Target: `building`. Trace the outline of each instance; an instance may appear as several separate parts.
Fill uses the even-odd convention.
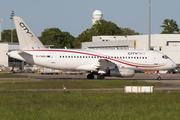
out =
[[[21,68],[22,66],[22,62],[18,60],[12,59],[14,58],[9,58],[6,54],[8,51],[19,50],[19,44],[17,43],[12,43],[0,41],[0,56],[1,54],[0,61],[0,66],[9,67],[13,65],[11,64],[14,64],[19,67]]]
[[[92,38],[92,42],[86,42],[82,43],[82,49],[136,49],[147,50],[148,48],[148,35],[132,35],[130,36],[93,36]],[[152,34],[151,37],[151,50],[156,50],[161,52],[169,56],[176,64],[180,64],[180,34]]]

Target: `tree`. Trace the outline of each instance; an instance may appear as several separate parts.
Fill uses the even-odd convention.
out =
[[[11,42],[11,30],[3,30],[2,35],[2,41]],[[16,29],[14,29],[13,32],[13,43],[18,43],[19,42],[18,39]]]
[[[172,19],[171,20],[169,19],[165,19],[163,23],[164,24],[159,27],[162,27],[164,30],[160,33],[163,34],[174,34],[179,33],[180,28],[179,30],[178,25],[179,24],[175,23],[177,22]]]
[[[95,23],[90,30],[92,32],[94,32],[98,35],[119,35],[123,34],[123,33],[122,29],[118,27],[115,23],[111,22],[112,21],[98,20],[100,21],[96,21],[96,25]]]
[[[102,20],[98,20],[100,21],[96,21],[96,23],[89,29],[87,29],[80,34],[75,40],[74,44],[73,42],[74,47],[79,48],[81,47],[81,43],[84,42],[88,42],[92,41],[92,36],[103,35],[131,35],[140,34],[136,32],[135,31],[130,29],[131,28],[121,28],[119,27],[114,23],[110,21]]]
[[[123,34],[124,35],[140,35],[140,33],[136,32],[135,31],[130,29],[131,28],[122,28]]]
[[[50,29],[46,29],[44,30],[39,38],[42,42],[43,44],[48,45],[54,45],[54,48],[62,48],[66,47],[69,48],[73,48],[73,43],[75,38],[67,32],[63,32],[58,28],[48,28]]]

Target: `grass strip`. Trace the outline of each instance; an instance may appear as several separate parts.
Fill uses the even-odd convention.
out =
[[[0,78],[28,78],[28,75],[20,75],[9,73],[6,74],[2,73],[0,74]],[[31,76],[31,78],[36,78],[33,76]]]
[[[82,89],[105,88],[124,88],[124,86],[160,86],[164,85],[161,83],[157,83],[141,81],[133,80],[40,80],[36,79],[38,80],[25,80],[11,81],[5,80],[7,81],[0,81],[0,87],[1,91],[3,89],[63,89],[63,85],[64,86],[68,89]]]
[[[72,120],[70,119],[77,120],[111,120],[109,119],[118,120],[140,120],[138,119],[145,120],[170,120],[168,119],[179,120],[180,103],[179,98],[180,100],[180,91],[170,91],[170,93],[166,93],[166,91],[158,91],[154,93],[146,94],[148,93],[124,93],[120,91],[76,91],[46,92],[13,92],[1,91],[0,94],[1,101],[0,102],[1,109],[0,110],[0,116],[1,120],[13,119],[14,120],[22,120],[26,119],[30,120],[39,119],[53,119]]]

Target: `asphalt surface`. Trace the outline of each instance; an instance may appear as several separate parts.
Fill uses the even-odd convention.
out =
[[[140,73],[136,73],[134,77],[127,78],[119,77],[105,77],[105,79],[117,80],[117,79],[134,80],[142,80],[148,82],[159,82],[164,84],[164,86],[162,86],[154,87],[154,90],[180,90],[180,74],[161,74],[161,76],[162,80],[157,80],[157,74],[150,74]],[[82,80],[86,79],[86,75],[63,75],[65,74],[57,75],[43,75],[39,74],[25,73],[20,73],[18,74],[24,75],[28,75],[30,78],[0,78],[0,80],[40,80],[53,79],[57,79],[62,80],[60,79],[75,80]],[[113,89],[67,89],[70,91],[74,91],[89,90],[93,91],[100,90],[109,90],[107,91],[115,90],[113,91],[125,90],[122,88],[115,88]],[[25,90],[28,91],[63,91],[63,89],[47,89],[49,90],[44,89],[38,90],[40,89],[35,89],[31,90]],[[37,78],[31,78],[31,75],[32,76],[37,76]],[[96,75],[95,78],[96,80]]]

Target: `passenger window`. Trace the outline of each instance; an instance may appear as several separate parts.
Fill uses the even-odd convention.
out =
[[[60,57],[61,59],[61,56]]]
[[[67,57],[70,58],[70,56]]]
[[[144,58],[147,59],[147,57]]]

